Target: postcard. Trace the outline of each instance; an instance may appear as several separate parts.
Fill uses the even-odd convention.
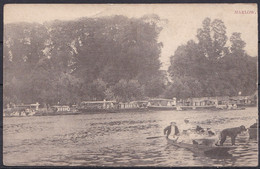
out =
[[[257,4],[252,3],[214,4],[172,4],[5,4],[4,9],[3,74],[3,162],[5,166],[81,166],[136,167],[142,166],[153,167],[178,167],[209,166],[225,167],[258,166],[258,68],[258,17]]]

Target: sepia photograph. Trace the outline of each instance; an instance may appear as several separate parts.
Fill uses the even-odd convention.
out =
[[[222,3],[170,4],[49,4],[5,4],[3,18],[3,165],[8,166],[66,166],[129,167],[241,167],[258,166],[258,14],[256,3],[236,3],[228,4]]]

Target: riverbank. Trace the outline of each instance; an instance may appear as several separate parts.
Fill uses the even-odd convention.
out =
[[[176,108],[164,108],[166,107],[160,108],[152,108],[146,107],[148,108],[132,109],[116,109],[112,110],[94,111],[83,112],[81,111],[66,111],[60,112],[46,111],[36,112],[35,114],[27,116],[11,115],[6,115],[3,117],[22,117],[41,116],[55,116],[74,115],[84,115],[103,114],[109,114],[128,113],[134,113],[141,112],[139,113],[146,112],[153,112],[164,111],[168,111],[172,113],[180,112],[190,112],[194,111],[199,112],[206,112],[210,113],[223,112],[229,112],[243,110],[255,108],[257,108],[258,107],[249,106],[251,107],[246,107],[234,109],[219,109],[211,107],[199,107],[194,109],[194,107],[187,107],[181,110],[176,110]]]

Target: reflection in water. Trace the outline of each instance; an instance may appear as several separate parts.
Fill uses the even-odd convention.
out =
[[[182,123],[184,118],[189,118],[192,125],[199,125],[205,128],[210,127],[219,133],[223,128],[236,127],[243,124],[247,127],[254,123],[257,116],[257,108],[249,108],[245,110],[233,111],[184,111],[180,112],[174,111],[148,112],[125,113],[82,115],[63,116],[25,117],[16,117],[4,118],[4,149],[3,153],[5,165],[46,165],[50,166],[54,165],[91,166],[256,166],[258,157],[258,149],[256,140],[248,140],[248,134],[242,134],[237,138],[238,148],[224,155],[204,154],[197,154],[185,149],[176,147],[170,144],[163,137],[154,139],[145,139],[148,137],[162,135],[163,128],[168,125],[170,121],[176,121],[178,125]],[[229,138],[227,142],[231,143]]]

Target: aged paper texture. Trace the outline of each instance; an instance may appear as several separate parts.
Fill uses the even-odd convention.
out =
[[[4,43],[3,66],[4,70],[3,111],[3,161],[6,166],[122,166],[134,167],[143,166],[178,167],[183,166],[258,166],[258,112],[257,101],[258,91],[257,87],[258,39],[257,21],[258,17],[257,4],[242,4],[9,4],[4,6]]]

